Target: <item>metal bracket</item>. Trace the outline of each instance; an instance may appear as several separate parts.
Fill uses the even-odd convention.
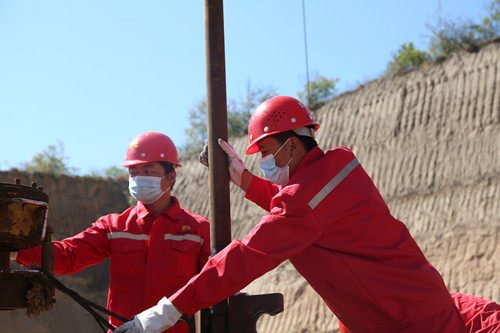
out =
[[[241,293],[230,297],[229,300],[228,323],[230,333],[257,333],[256,326],[257,321],[261,315],[266,314],[273,316],[280,313],[284,310],[284,306],[283,295],[279,293],[252,295]]]

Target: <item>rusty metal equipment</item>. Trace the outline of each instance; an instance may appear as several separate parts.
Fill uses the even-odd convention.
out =
[[[208,136],[209,170],[210,207],[212,255],[216,254],[231,242],[229,180],[227,155],[219,148],[217,140],[220,138],[227,141],[228,132],[227,127],[227,118],[224,41],[223,6],[223,0],[205,0],[205,36],[206,58],[207,104],[207,122]],[[241,333],[249,333],[256,332],[255,324],[260,315],[266,313],[274,315],[283,311],[283,296],[279,294],[255,295],[238,294],[210,308],[204,315],[208,319],[202,319],[201,332],[220,333],[236,332]]]
[[[47,271],[53,273],[53,246],[51,240],[51,227],[47,225],[47,219],[49,196],[34,182],[31,187],[21,185],[20,180],[16,179],[15,183],[0,183],[0,296],[0,310],[11,310],[28,307],[26,294],[33,286],[35,280],[44,279],[42,272],[35,270],[10,269],[10,252],[42,245],[42,267]],[[56,290],[50,286],[50,292],[53,297]]]

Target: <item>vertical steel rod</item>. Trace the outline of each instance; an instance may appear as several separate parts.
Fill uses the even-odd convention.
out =
[[[207,103],[207,118],[209,157],[209,182],[212,255],[216,254],[229,244],[231,240],[230,215],[229,180],[227,165],[227,157],[217,143],[218,138],[228,141],[227,118],[225,68],[223,10],[223,0],[205,0],[205,37],[206,59]],[[223,301],[211,308],[212,312],[210,329],[212,333],[227,333],[227,302]]]

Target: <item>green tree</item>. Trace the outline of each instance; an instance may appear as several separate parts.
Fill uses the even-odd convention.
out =
[[[90,173],[89,176],[95,178],[110,178],[114,179],[123,176],[128,175],[128,173],[126,169],[115,166],[113,166],[100,170],[95,170]]]
[[[245,96],[238,100],[229,100],[227,106],[227,116],[228,136],[231,137],[247,133],[248,123],[252,113],[255,107],[265,100],[277,94],[277,90],[272,87],[266,87],[252,88],[251,84],[247,82],[247,91]],[[185,131],[187,138],[186,143],[178,149],[182,155],[198,154],[207,141],[207,107],[206,98],[202,98],[189,112],[189,126]]]
[[[64,147],[63,143],[58,140],[56,145],[49,145],[46,149],[39,153],[34,156],[30,162],[26,162],[22,164],[21,170],[29,172],[38,172],[47,173],[55,175],[70,175],[77,171],[75,168],[71,168],[66,165],[65,161],[67,158],[64,154]]]
[[[479,40],[480,40],[477,33],[477,27],[479,26],[474,24],[469,21],[457,20],[446,20],[440,19],[437,25],[433,26],[429,24],[428,28],[431,32],[429,44],[429,52],[434,59],[446,57],[453,53],[470,47],[476,45]]]
[[[103,170],[103,174],[108,178],[116,178],[120,176],[127,175],[128,175],[128,172],[126,168],[114,166],[112,166],[110,167],[106,168]]]
[[[266,100],[278,94],[278,92],[276,88],[269,86],[253,88],[250,82],[248,80],[245,95],[237,101],[231,101],[228,105],[228,136],[231,137],[241,135],[248,133],[248,123],[253,112],[257,106]]]
[[[194,107],[189,110],[189,127],[184,131],[187,138],[186,143],[179,149],[181,155],[189,155],[198,153],[205,144],[207,140],[207,104],[205,96],[202,100],[197,103]]]
[[[426,52],[415,49],[413,43],[409,42],[411,43],[401,45],[400,49],[397,52],[393,57],[393,61],[388,64],[384,75],[392,75],[407,71],[420,65],[428,61],[429,60],[429,56]]]
[[[311,110],[314,110],[320,107],[329,99],[335,96],[336,92],[336,83],[340,80],[337,78],[329,78],[316,74],[315,74],[314,78],[309,83],[309,88],[307,82],[305,82],[303,90],[298,92],[297,95],[299,99],[306,103],[307,107]]]

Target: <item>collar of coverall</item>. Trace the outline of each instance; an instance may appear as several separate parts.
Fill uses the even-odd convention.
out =
[[[180,205],[176,197],[171,195],[170,197],[172,201],[172,205],[168,208],[159,214],[162,215],[166,215],[172,219],[177,221],[177,218],[181,210]],[[142,202],[138,201],[136,206],[137,212],[137,216],[142,219],[148,215],[151,214],[156,217],[156,214],[149,210],[147,208]]]
[[[320,148],[316,146],[307,153],[302,159],[296,168],[294,172],[294,174],[295,174],[303,168],[307,166],[309,164],[315,161],[320,158],[324,155],[324,153]],[[293,178],[293,175],[291,175],[291,178]]]

